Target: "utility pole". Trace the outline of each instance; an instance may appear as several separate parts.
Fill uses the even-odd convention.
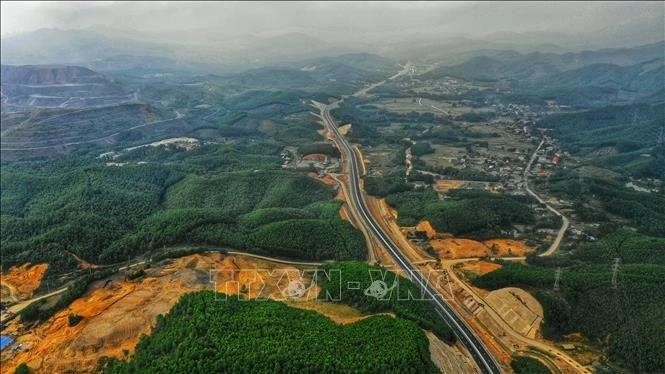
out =
[[[618,284],[618,272],[620,265],[621,259],[619,258],[615,258],[612,270],[613,271],[611,283],[613,288],[616,289]]]
[[[561,267],[558,267],[555,273],[555,281],[553,289],[558,292],[560,289],[560,283],[561,271]]]

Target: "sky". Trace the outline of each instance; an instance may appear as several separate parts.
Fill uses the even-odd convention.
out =
[[[503,31],[525,32],[534,31],[576,33],[592,31],[646,17],[663,16],[664,2],[639,3],[627,2],[394,2],[186,2],[19,2],[1,1],[1,35],[5,36],[45,28],[76,29],[117,29],[136,34],[177,34],[185,31],[206,32],[218,35],[257,35],[290,32],[305,32],[326,38],[345,37],[358,33],[396,35],[400,33],[432,32],[475,36]]]

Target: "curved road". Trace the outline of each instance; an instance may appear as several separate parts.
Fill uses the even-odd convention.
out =
[[[335,122],[330,114],[330,109],[339,103],[339,101],[329,105],[316,103],[321,112],[321,117],[326,127],[330,129],[345,156],[349,162],[349,182],[350,192],[349,197],[353,205],[358,211],[359,215],[367,229],[376,239],[380,243],[384,246],[396,263],[409,277],[415,283],[419,286],[432,301],[438,314],[442,317],[453,330],[459,339],[466,347],[483,373],[502,373],[499,365],[480,339],[476,337],[473,331],[465,322],[427,282],[419,272],[402,253],[400,249],[374,220],[365,202],[360,185],[360,164],[357,154],[346,139],[339,131]]]
[[[557,250],[560,245],[565,233],[569,226],[569,220],[565,216],[548,204],[528,186],[528,173],[533,163],[537,157],[537,153],[545,142],[542,139],[538,146],[534,152],[525,169],[523,177],[526,191],[532,196],[537,199],[540,203],[545,205],[547,209],[554,213],[556,215],[562,218],[562,225],[558,232],[554,241],[546,251],[538,255],[540,256],[550,256]]]

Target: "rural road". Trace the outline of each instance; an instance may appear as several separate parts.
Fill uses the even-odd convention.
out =
[[[538,146],[534,152],[525,169],[523,177],[526,191],[532,196],[537,199],[540,203],[545,205],[547,209],[554,213],[556,215],[562,218],[562,225],[559,230],[555,239],[547,250],[538,256],[550,256],[558,249],[569,226],[569,220],[562,214],[550,205],[548,204],[528,186],[528,175],[533,163],[537,157],[538,152],[544,143],[542,139]]]
[[[336,102],[328,105],[318,103],[314,103],[320,110],[322,119],[326,127],[330,130],[348,161],[349,175],[348,181],[350,193],[349,197],[352,203],[350,207],[358,210],[358,214],[369,231],[386,249],[399,267],[403,269],[412,281],[419,286],[434,303],[435,309],[453,330],[462,343],[466,346],[476,363],[483,373],[501,373],[501,368],[489,351],[468,325],[463,320],[446,302],[437,291],[433,289],[420,273],[409,261],[398,246],[394,243],[390,236],[386,234],[379,224],[375,222],[366,204],[360,184],[360,175],[359,170],[361,166],[357,154],[347,140],[339,131],[335,122],[330,113],[330,109],[340,103]],[[375,84],[358,92],[364,96],[370,89],[380,85]],[[407,72],[408,66],[401,72]],[[397,73],[392,80],[401,74]]]
[[[62,288],[55,291],[26,300],[13,305],[7,308],[5,312],[2,314],[2,318],[0,318],[0,322],[5,322],[10,317],[5,313],[9,312],[17,314],[24,309],[33,302],[52,296],[56,295],[65,291],[68,288]]]

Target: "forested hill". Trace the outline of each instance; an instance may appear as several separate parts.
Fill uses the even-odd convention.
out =
[[[139,148],[126,154],[114,164],[96,158],[76,157],[31,163],[18,163],[3,165],[1,182],[3,267],[25,263],[49,262],[49,273],[57,273],[76,269],[79,265],[72,254],[94,264],[109,264],[175,245],[198,245],[226,246],[272,256],[313,260],[342,259],[363,259],[366,253],[364,240],[361,234],[339,215],[340,202],[332,201],[335,191],[301,172],[282,170],[279,166],[279,148],[273,145],[211,144],[189,151],[163,147],[149,149]]]
[[[537,53],[523,54],[509,51],[495,54],[491,56],[477,56],[457,65],[440,67],[424,75],[425,78],[437,79],[447,76],[462,78],[466,80],[487,82],[508,81],[514,94],[553,99],[562,104],[578,107],[599,106],[637,101],[652,101],[655,94],[662,93],[665,76],[664,60],[665,50],[665,41],[639,47],[624,49],[591,51],[558,55]]]
[[[539,127],[552,129],[552,133],[561,143],[564,149],[578,155],[587,157],[597,164],[634,177],[665,178],[665,153],[658,143],[665,124],[665,103],[655,105],[643,104],[635,104],[619,106],[611,106],[581,112],[556,114],[545,117],[537,123]]]
[[[249,301],[229,298],[222,303],[209,291],[184,295],[166,317],[159,318],[152,334],[143,338],[129,362],[112,361],[106,363],[105,373],[124,373],[149,371],[162,372],[241,372],[264,373],[325,372],[354,372],[375,373],[396,372],[437,373],[436,368],[431,361],[427,338],[413,322],[387,316],[373,316],[349,325],[337,325],[325,317],[314,312],[296,309],[275,301]]]

